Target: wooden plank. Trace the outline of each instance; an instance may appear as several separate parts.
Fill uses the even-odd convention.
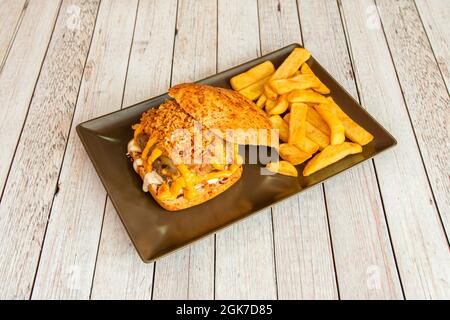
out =
[[[54,27],[60,4],[60,0],[52,0],[50,1],[30,1],[23,17],[22,22],[9,52],[9,56],[0,73],[0,105],[3,106],[0,110],[0,135],[2,138],[2,151],[0,154],[0,189],[4,188],[10,166],[28,109],[33,92],[52,33]]]
[[[383,208],[380,197],[376,176],[372,162],[367,162],[343,173],[325,184],[326,199],[340,295],[341,299],[399,299],[403,297],[390,241]],[[316,1],[302,0],[298,2],[301,23],[305,46],[310,50],[314,56],[356,99],[358,98],[350,59],[337,3],[323,0]],[[370,283],[376,273],[377,284]]]
[[[30,107],[2,201],[0,207],[1,252],[0,261],[0,291],[3,298],[29,298],[33,282],[45,231],[46,223],[54,194],[72,118],[84,65],[94,26],[98,2],[85,3],[75,0],[64,2],[62,10],[73,4],[79,5],[83,19],[75,32],[66,27],[67,15],[63,10],[59,16]]]
[[[355,67],[355,73],[362,101],[370,113],[384,125],[398,139],[398,145],[392,150],[376,158],[375,164],[386,215],[388,220],[391,236],[405,295],[407,299],[422,298],[447,298],[450,294],[450,279],[448,243],[443,230],[427,179],[395,71],[373,2],[365,1],[341,1],[341,11]],[[368,17],[368,7],[373,16]],[[373,270],[376,277],[377,265]]]
[[[151,296],[153,272],[153,264],[144,264],[139,257],[114,208],[108,197],[105,213],[98,256],[95,271],[95,275],[92,287],[91,299],[149,299]]]
[[[175,29],[176,11],[177,1],[140,0],[127,76],[123,102],[123,106],[131,105],[167,91],[170,83],[170,76],[172,64],[173,40]],[[154,268],[154,264],[144,264],[138,256],[109,198],[108,197],[104,220],[91,297],[93,299],[150,299],[152,292],[152,283]]]
[[[32,297],[36,299],[58,298],[71,299],[85,299],[89,298],[106,200],[106,193],[83,147],[75,132],[75,127],[78,123],[120,108],[136,15],[137,1],[117,0],[115,1],[105,1],[101,3],[88,60],[84,72],[73,122],[59,181],[59,192],[55,195]]]
[[[450,5],[448,1],[440,0],[415,0],[415,1],[419,14],[435,56],[442,75],[446,83],[447,91],[450,87],[450,52],[449,48],[450,44],[450,29],[448,26],[448,21],[450,21]]]
[[[220,299],[273,299],[277,297],[275,268],[271,214],[272,210],[268,209],[245,221],[237,224],[217,234],[216,241],[216,277],[215,298]],[[257,5],[256,1],[218,1],[218,67],[219,71],[226,69],[243,62],[257,57],[260,53]]]
[[[0,8],[3,8],[0,11],[0,70],[1,70],[10,48],[13,42],[16,33],[19,26],[24,13],[26,9],[26,0],[0,0]]]
[[[448,236],[450,232],[450,199],[449,195],[450,185],[449,176],[443,173],[450,173],[450,143],[449,139],[450,113],[450,98],[422,24],[413,1],[405,1],[397,3],[386,1],[377,1],[385,33],[412,122],[436,202]]]
[[[332,251],[328,228],[326,207],[323,195],[322,186],[318,186],[301,195],[293,197],[273,207],[273,222],[278,298],[283,299],[337,299],[338,295],[335,277]],[[271,0],[271,1],[258,2],[261,46],[263,54],[270,52],[294,42],[302,42],[296,3],[295,0],[287,0],[279,1]]]
[[[179,2],[172,76],[172,85],[200,79],[215,73],[216,69],[217,19],[215,13],[217,9],[215,1],[203,0],[181,0]],[[153,297],[155,299],[214,299],[214,235],[164,258],[156,262]],[[211,14],[202,14],[206,12]]]

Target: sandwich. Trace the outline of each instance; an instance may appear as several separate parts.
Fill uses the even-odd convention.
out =
[[[142,114],[139,123],[133,125],[133,138],[128,144],[128,155],[132,160],[134,169],[143,180],[142,188],[144,192],[149,192],[160,206],[169,211],[175,211],[198,205],[215,197],[229,188],[239,180],[242,174],[242,159],[237,151],[238,141],[225,139],[225,132],[243,125],[245,133],[251,129],[271,129],[270,122],[265,115],[258,113],[259,109],[250,101],[230,90],[195,84],[183,84],[170,89],[169,94],[175,100],[168,100],[158,107],[150,109]]]

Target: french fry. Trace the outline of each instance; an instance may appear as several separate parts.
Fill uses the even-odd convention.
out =
[[[264,91],[264,87],[265,83],[269,80],[270,76],[268,76],[262,79],[261,79],[239,91],[239,93],[240,93],[249,99],[253,101],[257,99],[262,95]]]
[[[277,100],[267,99],[265,105],[265,110],[267,114],[272,108],[274,108],[277,102]]]
[[[303,74],[313,74],[313,72],[307,63],[306,63],[302,64],[302,65],[300,69],[300,73]]]
[[[291,91],[288,96],[288,98],[289,102],[293,102],[312,103],[328,103],[328,102],[327,98],[311,89],[301,90],[302,89],[298,89]]]
[[[288,142],[289,136],[289,127],[287,123],[278,115],[274,115],[269,118],[271,122],[274,129],[279,129],[279,138],[284,142]]]
[[[275,173],[276,173],[289,176],[297,177],[298,175],[297,169],[290,163],[282,160],[278,162],[271,162],[266,165],[266,169]]]
[[[282,79],[270,80],[269,84],[274,91],[278,94],[283,94],[288,93],[296,89],[307,89],[317,87],[319,83],[318,79],[314,75],[308,74],[301,74],[294,77],[287,79]]]
[[[318,85],[315,87],[312,89],[322,94],[329,94],[330,92],[329,88],[324,84],[320,81],[320,79],[316,76],[315,75],[307,63],[304,63],[301,67],[301,73],[307,75],[305,74],[313,75],[316,79],[318,81]]]
[[[270,99],[275,100],[277,97],[277,93],[270,87],[269,83],[266,83],[265,85],[264,94]]]
[[[272,108],[267,112],[269,116],[274,115],[281,114],[285,112],[288,108],[289,107],[289,103],[287,99],[287,95],[281,95],[277,100],[277,101],[274,107]]]
[[[293,164],[293,165],[297,165],[302,163],[311,157],[312,155],[301,150],[296,147],[296,146],[285,143],[279,145],[279,149],[278,151],[281,158]]]
[[[289,121],[289,144],[296,144],[299,148],[303,150],[301,146],[306,137],[306,127],[307,105],[302,103],[294,103],[291,105],[291,109]]]
[[[275,72],[275,67],[271,61],[266,61],[254,67],[243,73],[237,75],[230,79],[230,84],[234,90],[239,91],[260,80],[268,76],[269,76]]]
[[[303,48],[295,48],[291,53],[278,68],[275,72],[271,77],[271,80],[284,79],[291,77],[300,67],[302,64],[310,58],[310,52]],[[275,99],[276,93],[270,86],[268,82],[265,87],[265,93],[267,97],[271,99]]]
[[[277,79],[289,78],[298,70],[303,63],[309,59],[311,55],[309,51],[303,48],[295,48],[291,53],[277,69],[272,77],[272,80]]]
[[[322,150],[330,144],[330,140],[328,135],[325,134],[317,128],[309,121],[309,120],[307,115],[306,130],[306,137],[313,141],[319,145],[319,150]],[[283,118],[284,121],[288,124],[289,124],[290,117],[290,113],[287,113]],[[309,107],[308,106],[308,115],[310,111]],[[320,117],[318,113],[316,114]],[[315,109],[314,112],[316,112]]]
[[[326,104],[319,104],[314,107],[315,109],[325,121],[328,125],[330,129],[330,143],[333,145],[342,144],[345,140],[345,129],[343,124],[339,118],[331,111],[330,107],[330,103]]]
[[[308,121],[306,123],[306,134],[307,138],[308,138],[319,145],[319,150],[322,150],[327,147],[330,143],[330,138],[321,131],[314,126]]]
[[[267,98],[265,95],[266,94],[261,94],[261,95],[258,99],[256,103],[256,104],[259,108],[263,108],[266,102]]]
[[[319,145],[306,137],[306,122],[308,107],[306,104],[300,103],[292,103],[291,108],[289,126],[289,136],[288,143],[296,146],[303,151],[312,154],[318,151]]]
[[[332,103],[329,104],[330,108],[335,115],[339,118],[343,125],[345,129],[345,136],[350,140],[363,146],[371,142],[374,138],[374,136],[355,122],[335,103],[331,97],[329,98]]]
[[[307,121],[309,122],[318,129],[328,136],[330,135],[330,129],[326,122],[324,121],[320,115],[313,107],[309,106],[308,105]]]
[[[313,154],[317,152],[320,148],[318,144],[307,137],[306,136],[301,147],[302,150],[309,153]]]
[[[318,154],[311,159],[306,165],[303,171],[303,176],[308,176],[324,168],[329,165],[338,161],[351,154],[354,154],[362,152],[362,147],[358,144],[353,143],[349,142],[345,142],[337,145],[330,145]]]

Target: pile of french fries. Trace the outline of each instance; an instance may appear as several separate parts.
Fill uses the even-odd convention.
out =
[[[349,155],[362,152],[362,147],[372,141],[375,137],[351,119],[334,101],[330,95],[330,91],[311,70],[307,62],[311,55],[305,48],[295,48],[280,66],[276,70],[271,61],[266,61],[234,77],[230,81],[232,88],[251,100],[255,101],[257,106],[264,109],[271,121],[274,128],[279,129],[279,137],[281,141],[278,151],[281,161],[268,163],[266,168],[273,172],[290,176],[298,176],[298,172],[295,166],[309,160],[304,167],[302,176],[308,176]]]

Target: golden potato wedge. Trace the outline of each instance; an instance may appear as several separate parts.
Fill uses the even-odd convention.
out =
[[[299,69],[301,65],[309,59],[311,55],[309,51],[303,48],[295,48],[291,53],[277,69],[272,77],[272,80],[277,79],[289,78]]]
[[[316,79],[320,82],[318,86],[311,88],[315,91],[322,94],[330,94],[331,90],[316,77]]]
[[[314,154],[315,153],[320,149],[319,145],[306,136],[300,148],[304,151],[308,153]]]
[[[259,108],[263,108],[266,102],[267,98],[265,95],[266,94],[261,94],[261,95],[258,99],[256,103],[256,104]]]
[[[328,102],[327,98],[311,89],[301,90],[302,89],[298,89],[291,91],[288,96],[288,98],[289,102],[310,103],[328,103]]]
[[[312,155],[303,151],[296,147],[296,146],[285,143],[279,145],[279,149],[278,151],[281,158],[293,164],[293,165],[297,165],[302,163],[311,157]]]
[[[319,104],[314,106],[315,109],[320,115],[328,125],[330,129],[330,144],[335,145],[343,143],[345,140],[345,129],[343,124],[339,118],[331,111],[330,107],[330,103],[325,104]]]
[[[302,142],[306,137],[306,121],[308,106],[302,103],[292,103],[291,108],[289,122],[289,144],[296,144],[299,148],[303,150],[301,147]]]
[[[279,129],[279,136],[280,140],[284,142],[288,142],[289,136],[289,127],[287,123],[278,115],[274,115],[269,118],[271,122],[274,129]]]
[[[279,96],[276,103],[274,107],[267,111],[267,112],[269,116],[274,115],[281,114],[285,112],[288,108],[289,107],[289,103],[287,99],[287,95],[285,94],[280,96]]]
[[[330,144],[330,142],[329,135],[326,135],[312,124],[310,122],[307,116],[306,129],[306,137],[313,141],[319,145],[319,150],[323,150],[324,148]],[[289,126],[290,114],[291,113],[287,113],[283,118],[283,119]],[[308,115],[309,113],[309,107],[308,109]],[[314,112],[316,112],[315,109]]]
[[[319,84],[315,87],[313,87],[313,90],[318,92],[322,94],[329,94],[330,92],[329,88],[324,84],[320,81],[320,80],[313,72],[307,63],[304,63],[301,67],[301,73],[307,75],[305,74],[313,75],[318,83]]]
[[[309,51],[303,48],[295,48],[291,53],[277,69],[273,75],[271,76],[271,80],[284,79],[291,77],[300,67],[303,63],[309,59],[310,55]],[[266,84],[265,89],[265,93],[267,97],[271,99],[275,99],[276,93],[270,86],[269,84]]]
[[[250,69],[243,73],[237,75],[230,79],[230,84],[234,90],[239,91],[260,80],[268,76],[272,75],[275,71],[275,67],[271,61],[266,61]]]
[[[270,80],[269,84],[274,91],[278,94],[283,94],[288,93],[296,89],[307,89],[317,87],[319,84],[318,79],[314,75],[306,74],[300,74],[300,75],[287,79],[282,79]]]
[[[297,177],[298,175],[297,169],[291,163],[282,160],[278,162],[271,162],[266,165],[266,169],[275,173],[276,173],[289,176]]]
[[[266,83],[265,86],[264,90],[264,94],[268,97],[268,99],[276,100],[277,96],[277,93],[270,87],[269,83]]]
[[[306,63],[302,64],[302,65],[300,69],[300,73],[303,74],[313,74],[313,72],[307,63]]]
[[[313,107],[309,106],[308,105],[307,121],[309,122],[318,129],[328,136],[330,135],[330,129],[326,122],[324,121],[320,115]]]
[[[344,142],[337,145],[330,145],[311,159],[306,165],[303,171],[303,176],[308,176],[324,168],[329,165],[338,161],[351,154],[354,154],[362,152],[362,147],[358,144],[353,143],[349,142]]]
[[[267,99],[265,105],[265,110],[267,114],[272,108],[274,108],[277,102],[277,100]]]
[[[308,138],[319,145],[319,150],[322,150],[327,147],[330,143],[330,139],[328,135],[326,135],[321,131],[314,126],[309,122],[307,120],[306,125],[306,134],[307,138]]]
[[[293,103],[291,106],[291,110],[289,120],[289,136],[288,143],[296,146],[303,151],[312,154],[319,150],[319,145],[313,141],[310,140],[306,135],[306,122],[308,106],[302,103]]]
[[[264,91],[264,87],[265,83],[269,80],[270,76],[264,78],[259,80],[252,84],[238,91],[240,93],[249,99],[253,101],[257,99],[262,95]]]
[[[329,105],[332,112],[339,118],[343,125],[345,129],[345,136],[350,140],[363,146],[371,142],[374,138],[374,136],[355,122],[335,103],[331,97],[330,98],[331,103]]]

